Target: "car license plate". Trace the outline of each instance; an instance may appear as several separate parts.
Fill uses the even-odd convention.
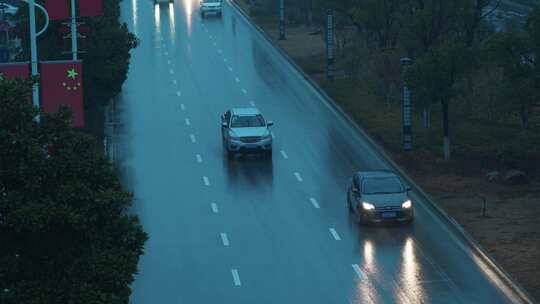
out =
[[[388,219],[389,218],[394,218],[398,215],[397,214],[396,212],[384,212],[381,214],[382,218]]]

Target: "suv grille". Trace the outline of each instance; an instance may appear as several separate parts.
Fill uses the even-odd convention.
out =
[[[239,139],[243,142],[248,143],[254,143],[260,141],[261,138],[259,137],[242,137]]]

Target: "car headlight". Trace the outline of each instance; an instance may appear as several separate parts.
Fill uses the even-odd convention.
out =
[[[362,202],[362,206],[364,210],[371,210],[375,209],[375,206],[373,204],[366,202]]]
[[[229,136],[230,140],[237,141],[241,140],[240,139],[240,137],[235,135],[234,133],[229,133]]]
[[[268,140],[272,138],[272,136],[269,132],[269,134],[262,136],[262,140]]]
[[[402,203],[402,208],[404,209],[408,209],[412,207],[412,203],[410,199]]]

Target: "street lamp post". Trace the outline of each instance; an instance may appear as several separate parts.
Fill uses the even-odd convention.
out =
[[[31,63],[31,70],[32,76],[38,76],[37,38],[36,29],[35,6],[35,0],[28,0],[29,10],[30,34]],[[39,93],[39,85],[36,81],[33,86],[33,106],[40,108]],[[35,120],[39,122],[40,116],[38,115]]]

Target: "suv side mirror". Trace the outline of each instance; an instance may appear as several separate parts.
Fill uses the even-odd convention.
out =
[[[227,128],[228,128],[228,126],[227,122],[223,121],[222,123],[222,127]]]
[[[273,121],[268,121],[267,124],[268,128],[269,127],[274,125]]]

